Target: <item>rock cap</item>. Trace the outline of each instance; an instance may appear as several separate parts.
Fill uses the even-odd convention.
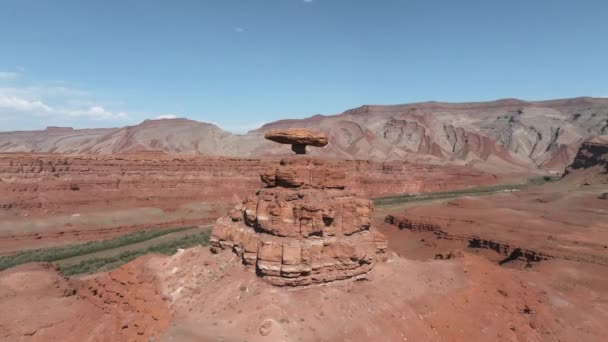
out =
[[[291,128],[293,129],[272,130],[265,132],[265,138],[272,141],[284,144],[301,145],[307,145],[319,147],[327,146],[328,140],[327,136],[323,133],[301,128]]]

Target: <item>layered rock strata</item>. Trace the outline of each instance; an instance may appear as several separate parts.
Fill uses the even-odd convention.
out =
[[[281,160],[277,168],[265,172],[260,176],[266,187],[247,197],[243,204],[232,210],[228,215],[217,220],[211,239],[212,251],[230,249],[240,257],[245,265],[255,270],[257,274],[272,284],[280,286],[297,286],[318,284],[353,278],[362,278],[371,270],[378,258],[378,254],[384,253],[388,243],[382,234],[371,227],[372,201],[355,197],[353,193],[345,189],[346,179],[344,170],[325,167],[322,160],[304,156],[295,156]]]
[[[211,223],[260,187],[259,175],[271,165],[278,165],[280,159],[247,159],[151,154],[140,154],[113,156],[95,155],[23,154],[0,154],[0,256],[15,250],[46,247],[50,244],[103,239],[141,229],[189,226]],[[341,160],[326,160],[323,167],[347,170],[347,189],[358,192],[358,196],[369,198],[402,194],[452,190],[507,182],[511,180],[463,167],[446,167],[423,164],[414,164],[402,161],[381,163],[369,161]],[[148,208],[158,213],[150,216]],[[145,215],[139,214],[140,209],[146,211]]]
[[[15,154],[0,154],[0,219],[7,219],[2,214],[26,214],[30,217],[43,214],[72,213],[92,209],[141,206],[160,206],[164,208],[173,209],[184,203],[196,202],[221,203],[229,202],[233,197],[241,197],[255,190],[259,185],[258,177],[267,167],[269,163],[277,163],[279,159],[254,159],[216,158],[197,156],[148,155],[143,154],[115,156],[91,155]],[[366,197],[388,196],[404,193],[416,193],[453,190],[474,186],[490,185],[505,181],[493,175],[464,167],[448,167],[402,162],[381,162],[346,160],[325,162],[326,168],[333,167],[347,169],[349,189],[357,189]]]

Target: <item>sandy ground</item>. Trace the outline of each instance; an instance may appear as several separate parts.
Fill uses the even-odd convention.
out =
[[[604,267],[563,261],[549,261],[534,269],[523,270],[498,266],[487,258],[466,252],[461,257],[448,260],[416,260],[390,253],[386,262],[377,265],[367,281],[296,290],[281,289],[267,285],[233,262],[224,260],[225,256],[207,256],[205,252],[190,250],[158,263],[165,277],[160,281],[175,313],[174,321],[160,339],[164,341],[366,341],[375,340],[398,341],[499,341],[601,341],[606,332],[605,322],[608,317],[607,289],[608,273]],[[183,265],[208,263],[207,270],[185,267]],[[221,273],[209,272],[218,262]]]
[[[23,265],[0,273],[0,312],[12,314],[0,314],[0,341],[379,341],[604,341],[608,328],[608,267],[600,262],[608,252],[603,246],[606,229],[604,218],[608,204],[596,197],[601,188],[592,186],[579,189],[557,185],[539,190],[454,200],[398,209],[392,214],[409,215],[431,221],[447,215],[455,220],[441,228],[452,234],[475,234],[487,239],[497,238],[518,246],[541,249],[544,253],[569,251],[548,259],[530,263],[520,259],[499,265],[504,256],[500,250],[470,248],[467,240],[439,238],[434,232],[405,229],[376,220],[376,224],[389,237],[389,251],[370,273],[367,280],[300,289],[274,287],[266,283],[239,263],[230,250],[214,255],[205,247],[189,248],[169,257],[152,255],[137,259],[115,270],[76,279],[64,279],[53,267],[37,264]]]
[[[48,341],[147,340],[152,336],[161,341],[447,341],[602,341],[607,329],[604,324],[608,318],[608,273],[603,266],[556,260],[547,261],[531,269],[500,267],[485,257],[464,251],[448,261],[400,256],[393,252],[371,272],[369,280],[295,290],[270,286],[237,263],[229,252],[215,255],[200,247],[180,252],[173,256],[140,258],[120,269],[70,282],[77,294],[68,293],[60,286],[64,281],[48,268],[34,268],[28,265],[0,273],[0,302],[3,312],[16,312],[12,315],[3,315],[0,321],[0,339],[6,341]],[[139,325],[149,327],[140,335],[136,332]],[[23,289],[24,282],[36,285]]]

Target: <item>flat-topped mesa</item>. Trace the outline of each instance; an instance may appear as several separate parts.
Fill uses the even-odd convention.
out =
[[[257,275],[276,286],[302,286],[326,283],[339,280],[364,278],[373,267],[378,258],[378,253],[385,253],[387,246],[386,238],[371,226],[373,202],[367,199],[359,198],[345,189],[346,180],[345,171],[331,166],[321,159],[298,156],[282,159],[278,166],[263,173],[260,177],[266,186],[249,196],[226,216],[217,220],[211,236],[211,249],[215,252],[225,249],[230,249],[237,254],[245,265],[256,271]]]
[[[272,141],[284,144],[292,144],[292,150],[297,154],[306,154],[306,146],[308,145],[318,147],[322,147],[327,145],[328,141],[327,137],[324,133],[312,131],[312,130],[297,128],[292,129],[276,130],[271,130],[265,133],[265,138]]]

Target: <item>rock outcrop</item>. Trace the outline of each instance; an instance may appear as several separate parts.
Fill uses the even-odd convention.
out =
[[[305,129],[295,128],[297,129],[272,130],[265,133],[265,138],[269,140],[283,144],[292,144],[292,150],[297,154],[306,154],[306,147],[307,145],[319,147],[327,146],[328,142],[327,136],[325,134]]]
[[[590,141],[583,143],[577,153],[575,158],[565,171],[563,177],[567,179],[574,179],[583,184],[608,183],[608,136],[600,136]]]
[[[265,133],[265,138],[272,141],[284,144],[289,144],[308,145],[312,146],[321,147],[328,145],[328,140],[326,135],[322,133],[317,132],[306,129],[295,128],[295,129],[272,130]]]
[[[517,192],[500,193],[481,197],[462,197],[443,203],[424,205],[411,207],[391,213],[385,217],[385,222],[396,227],[427,235],[422,237],[428,244],[444,244],[452,247],[461,242],[460,248],[483,249],[493,250],[497,253],[485,255],[502,265],[516,260],[523,261],[529,266],[544,260],[557,259],[608,266],[607,241],[605,213],[606,203],[600,199],[595,191],[572,191],[572,186],[559,180],[559,185],[540,187],[533,187]],[[429,240],[431,233],[438,241]],[[576,229],[572,228],[576,221]]]
[[[244,264],[255,270],[257,274],[272,284],[280,286],[304,286],[354,278],[363,278],[372,268],[380,255],[386,251],[387,241],[382,234],[371,227],[373,201],[357,197],[346,189],[346,175],[344,170],[325,167],[322,159],[297,155],[282,160],[277,168],[265,172],[260,176],[266,187],[247,197],[243,204],[232,210],[228,215],[217,220],[211,239],[212,251],[217,252],[223,249],[230,249],[239,256]]]

